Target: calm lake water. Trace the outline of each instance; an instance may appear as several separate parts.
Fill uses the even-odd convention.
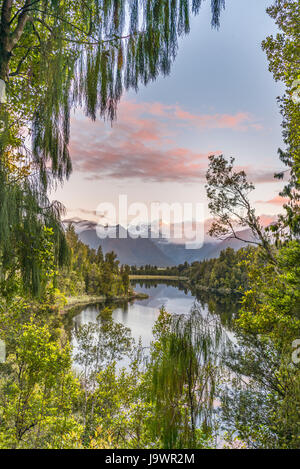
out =
[[[142,345],[146,350],[149,346],[152,339],[152,329],[159,315],[159,310],[163,305],[170,314],[188,314],[195,305],[205,318],[209,313],[217,316],[220,320],[227,337],[231,340],[235,341],[234,336],[230,330],[232,321],[237,310],[237,304],[234,298],[229,296],[223,297],[218,297],[210,295],[193,295],[185,285],[178,282],[170,281],[160,281],[149,280],[132,284],[135,292],[145,293],[150,297],[147,299],[120,303],[112,302],[86,306],[77,310],[70,325],[72,330],[75,331],[81,326],[90,323],[95,323],[99,322],[99,314],[107,305],[113,309],[112,317],[115,321],[121,323],[126,327],[130,328],[133,339],[137,342],[141,337]],[[74,355],[78,349],[77,338],[73,335],[72,340]],[[126,366],[127,360],[126,358],[119,363],[120,366]]]
[[[122,304],[110,303],[86,306],[73,317],[73,322],[72,327],[73,331],[82,325],[90,323],[97,323],[99,320],[99,314],[104,307],[108,306],[113,307],[113,319],[118,322],[131,329],[132,337],[137,341],[141,338],[143,347],[148,348],[152,339],[152,329],[158,317],[160,308],[164,306],[167,311],[173,314],[188,314],[195,305],[204,317],[211,314],[215,315],[220,319],[223,331],[230,340],[235,342],[234,334],[231,331],[231,323],[238,309],[238,304],[237,299],[229,296],[223,297],[219,297],[206,294],[202,295],[193,295],[184,285],[177,282],[167,282],[150,281],[148,280],[142,283],[133,283],[134,291],[148,294],[150,298],[143,300],[136,300],[130,303],[126,302]],[[117,368],[126,367],[130,364],[127,356],[117,363]],[[222,447],[222,433],[221,431],[216,441],[217,447]],[[219,399],[214,399],[214,409],[217,410],[220,404]],[[72,341],[74,353],[76,353],[77,344],[74,336]],[[74,368],[80,372],[82,368],[74,363]]]
[[[174,314],[187,314],[191,309],[197,300],[189,291],[181,289],[173,283],[157,283],[154,281],[147,281],[146,283],[134,283],[134,290],[139,293],[146,293],[150,298],[142,300],[136,300],[130,303],[125,303],[118,305],[114,304],[113,319],[131,329],[133,338],[137,341],[141,336],[143,347],[149,347],[152,336],[152,329],[157,318],[161,307],[164,306],[167,311]],[[96,323],[99,313],[104,306],[103,304],[86,306],[74,319],[74,328],[92,322]]]

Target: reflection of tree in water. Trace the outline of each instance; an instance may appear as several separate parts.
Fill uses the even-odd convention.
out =
[[[195,298],[203,310],[204,309],[208,308],[209,313],[214,314],[220,317],[221,322],[224,327],[231,329],[233,325],[233,321],[237,316],[240,306],[240,296],[236,294],[229,294],[223,295],[204,291],[200,291],[196,288],[190,287],[188,283],[184,281],[160,279],[150,280],[142,279],[144,280],[135,280],[131,281],[132,286],[138,285],[139,287],[147,289],[156,288],[160,285],[165,285],[174,287],[186,294],[191,293]]]
[[[223,326],[229,329],[233,328],[233,320],[237,317],[240,306],[240,297],[237,295],[221,295],[204,292],[195,292],[192,288],[191,292],[203,308],[207,305],[210,314],[219,316]]]
[[[63,316],[64,327],[68,334],[70,341],[71,339],[71,334],[74,329],[75,333],[80,326],[74,319],[78,316],[85,310],[91,307],[98,313],[97,318],[101,319],[100,318],[101,313],[105,308],[109,308],[112,312],[116,309],[121,307],[125,313],[128,312],[128,306],[129,302],[124,300],[124,301],[119,300],[117,301],[108,300],[98,303],[87,305],[81,305],[75,306],[69,309],[68,309],[67,313]]]
[[[189,288],[187,284],[187,283],[181,281],[169,279],[156,279],[150,280],[143,279],[139,280],[133,280],[132,279],[131,284],[134,288],[135,285],[141,286],[139,287],[147,289],[159,287],[157,286],[161,285],[165,285],[175,287],[182,291],[183,290],[186,294],[189,292]]]

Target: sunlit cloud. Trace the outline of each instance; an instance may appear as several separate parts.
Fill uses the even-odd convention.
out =
[[[119,108],[117,121],[111,126],[101,121],[92,122],[79,116],[72,120],[72,135],[70,148],[74,170],[85,174],[86,178],[96,180],[105,177],[116,179],[125,179],[136,178],[152,181],[175,181],[194,182],[205,179],[205,174],[207,167],[207,159],[210,154],[220,154],[221,150],[213,147],[210,152],[198,152],[184,146],[179,146],[176,142],[176,137],[179,131],[184,132],[186,126],[204,130],[213,129],[230,129],[236,131],[243,131],[257,124],[248,113],[239,112],[234,115],[224,114],[201,115],[193,114],[183,109],[178,105],[171,106],[160,103],[147,103],[131,101],[123,101]]]
[[[125,113],[133,113],[136,115],[147,114],[154,117],[167,119],[171,125],[184,126],[193,126],[199,129],[229,129],[239,131],[243,131],[251,129],[260,130],[262,129],[262,125],[248,112],[238,112],[234,114],[222,114],[218,113],[210,114],[194,114],[184,109],[177,104],[173,105],[166,105],[158,102],[152,103],[129,101],[125,101],[121,104],[119,113],[121,116]]]
[[[288,198],[282,197],[278,195],[278,196],[275,197],[269,200],[265,201],[262,200],[256,201],[256,204],[269,204],[273,205],[282,206],[288,202],[289,200]]]

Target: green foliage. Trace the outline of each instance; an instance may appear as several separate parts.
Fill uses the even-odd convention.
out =
[[[61,205],[57,203],[50,203],[48,199],[43,192],[39,192],[39,187],[30,183],[27,178],[21,181],[16,181],[10,171],[0,162],[0,283],[1,293],[5,295],[14,295],[21,281],[23,293],[32,293],[36,296],[41,296],[58,266],[63,264],[67,261],[68,253],[63,230],[60,220],[62,209]]]
[[[143,266],[138,268],[133,265],[130,269],[130,273],[137,275],[161,275],[167,277],[169,276],[182,277],[185,285],[190,288],[196,294],[200,292],[208,292],[226,295],[227,294],[243,292],[247,287],[247,263],[255,253],[255,248],[249,247],[235,251],[230,247],[221,252],[219,257],[207,260],[193,262],[191,265],[186,262],[177,266],[167,267],[163,269],[148,265]]]
[[[210,233],[221,236],[230,233],[237,238],[236,225],[249,227],[260,245],[246,262],[248,278],[246,290],[243,295],[238,319],[235,324],[238,342],[225,352],[224,360],[234,378],[223,393],[222,404],[223,420],[226,431],[232,431],[231,442],[236,438],[250,448],[274,448],[299,449],[299,417],[300,413],[299,390],[300,374],[299,363],[293,359],[293,345],[299,337],[300,326],[299,293],[299,232],[299,103],[294,98],[299,77],[299,2],[292,0],[276,0],[267,12],[275,19],[281,31],[276,37],[268,37],[263,43],[263,48],[267,53],[270,69],[275,79],[283,81],[287,90],[280,102],[283,119],[283,135],[286,151],[279,150],[279,157],[288,169],[289,179],[280,195],[288,198],[288,202],[284,205],[285,213],[264,232],[247,196],[254,188],[247,180],[244,172],[234,172],[233,159],[226,161],[223,156],[212,157],[207,175],[207,193],[210,200],[209,207],[216,220]],[[282,180],[284,171],[275,176]]]
[[[61,269],[57,276],[56,283],[60,290],[68,296],[79,296],[84,294],[98,296],[103,296],[107,298],[123,297],[127,297],[130,292],[130,286],[127,267],[121,267],[119,270],[119,262],[114,252],[107,253],[104,258],[101,247],[98,248],[97,252],[81,242],[75,232],[73,225],[69,225],[66,231],[66,238],[68,247],[70,252],[70,263],[69,268]]]
[[[299,102],[293,102],[293,95],[299,96],[299,82],[300,78],[299,59],[300,55],[299,50],[299,39],[300,29],[299,24],[300,8],[298,0],[276,0],[272,6],[267,9],[268,14],[274,19],[280,31],[276,36],[269,36],[263,41],[262,46],[266,52],[269,63],[269,69],[273,74],[275,80],[283,82],[286,88],[285,95],[280,99],[281,105],[281,111],[284,118],[283,127],[283,133],[284,141],[287,147],[287,156],[290,163],[289,165],[299,181],[300,169],[300,154],[299,150],[300,134],[300,120]]]
[[[299,364],[292,361],[293,343],[299,336],[300,327],[299,292],[299,261],[300,245],[298,240],[290,241],[288,232],[287,239],[276,246],[270,246],[269,250],[263,245],[250,252],[249,259],[245,259],[244,264],[247,269],[247,287],[242,297],[240,310],[235,325],[238,343],[225,351],[224,360],[234,378],[229,380],[228,389],[224,391],[222,401],[223,420],[226,430],[232,430],[232,435],[251,448],[299,448],[299,434],[298,430],[299,416],[299,395],[295,395],[299,387]],[[272,251],[272,256],[265,255]]]
[[[9,353],[5,365],[0,365],[5,371],[1,370],[0,385],[0,448],[34,448],[60,447],[64,435],[78,427],[75,419],[72,415],[73,404],[80,387],[71,372],[71,360],[69,347],[60,345],[52,336],[47,326],[38,326],[31,321],[22,327],[19,333],[15,349]]]
[[[299,400],[296,394],[299,384],[299,364],[292,362],[292,345],[299,336],[300,327],[299,292],[299,257],[300,247],[299,240],[292,240],[287,230],[285,241],[282,234],[281,243],[271,244],[271,240],[263,234],[260,247],[249,250],[249,258],[244,260],[247,274],[246,290],[243,294],[238,318],[235,324],[238,343],[225,351],[224,358],[230,374],[228,389],[224,391],[222,399],[223,420],[227,431],[232,429],[232,439],[236,437],[250,448],[299,448],[299,439],[296,421],[299,421]],[[208,192],[216,209],[215,214],[219,216],[215,225],[232,228],[230,218],[222,212],[224,191],[234,194],[233,199],[226,196],[225,213],[236,213],[236,195],[242,190],[230,179],[226,188],[222,189],[224,177],[216,168],[214,186],[220,188],[220,193]],[[243,219],[254,234],[258,235],[255,213],[249,204],[250,209]]]
[[[220,330],[217,324],[210,328],[207,322],[203,321],[200,312],[195,309],[188,315],[171,316],[162,308],[160,315],[153,331],[155,340],[152,344],[149,367],[146,373],[149,381],[152,385],[150,389],[152,402],[154,406],[155,416],[152,422],[154,434],[160,435],[162,448],[199,448],[208,447],[212,444],[213,420],[213,402],[215,395],[216,383],[220,369],[216,360],[215,349],[218,345],[221,338]]]
[[[7,342],[7,361],[0,365],[0,448],[99,448],[168,448],[211,447],[211,424],[210,418],[217,368],[212,362],[211,350],[217,337],[202,329],[201,339],[198,333],[201,328],[195,313],[189,318],[177,317],[175,321],[163,309],[154,328],[155,340],[152,345],[150,359],[145,361],[141,343],[133,347],[129,329],[112,321],[111,317],[103,317],[99,323],[83,326],[75,332],[74,351],[73,355],[64,332],[56,327],[54,323],[40,315],[30,318],[30,307],[22,302],[14,305],[15,316],[5,311],[1,318],[0,337]],[[125,357],[129,360],[128,368],[116,368],[116,362]],[[166,416],[172,414],[175,420],[165,420]],[[168,436],[176,433],[177,437],[171,441]],[[195,343],[191,343],[191,330],[195,339]],[[158,380],[162,382],[162,387],[157,388]],[[199,369],[199,360],[205,360]],[[71,369],[72,359],[76,367]],[[175,378],[170,377],[176,369]],[[201,429],[197,426],[201,418]]]
[[[82,0],[75,2],[71,0],[55,1],[39,0],[32,3],[28,0],[19,1],[1,0],[0,78],[7,82],[8,103],[3,112],[9,130],[10,123],[17,120],[21,147],[25,140],[21,136],[21,128],[26,126],[33,141],[32,156],[40,171],[41,181],[47,186],[49,162],[54,177],[60,179],[70,174],[71,166],[68,147],[69,139],[69,121],[71,109],[81,106],[89,117],[95,120],[98,110],[102,117],[115,118],[117,104],[124,89],[138,89],[139,83],[146,84],[155,79],[159,73],[168,74],[177,50],[179,37],[190,32],[190,15],[199,13],[202,0],[133,0],[95,0],[88,2]],[[218,28],[221,9],[225,7],[225,0],[211,0],[212,10],[212,25]]]
[[[242,293],[247,287],[247,262],[253,255],[255,248],[249,248],[251,247],[234,251],[233,249],[229,248],[221,252],[219,258],[199,262],[195,262],[190,266],[189,273],[190,282],[191,286],[197,290],[201,290],[214,292],[222,294],[235,293]]]
[[[122,369],[118,374],[114,363],[98,374],[98,385],[94,395],[95,403],[95,414],[96,412],[95,424],[98,429],[89,443],[89,447],[96,448],[103,447],[133,449],[154,447],[155,442],[151,439],[151,435],[148,426],[148,422],[152,414],[152,410],[151,405],[143,400],[141,373],[135,363],[130,370]]]
[[[238,325],[248,332],[267,333],[272,339],[280,344],[286,343],[296,337],[300,329],[300,309],[299,284],[300,280],[299,271],[299,263],[300,249],[299,242],[294,241],[287,244],[279,250],[276,257],[278,263],[279,269],[271,265],[264,262],[258,250],[249,267],[249,287],[244,296]]]
[[[277,224],[273,226],[272,230],[278,238],[287,238],[287,229],[291,238],[300,236],[300,207],[299,203],[300,197],[299,191],[300,171],[300,111],[299,96],[300,92],[299,41],[300,29],[299,24],[300,8],[298,0],[276,0],[272,6],[267,9],[268,14],[274,19],[280,31],[276,36],[270,36],[261,44],[267,55],[269,63],[269,69],[273,74],[275,80],[283,82],[285,86],[285,94],[279,99],[280,109],[282,117],[282,134],[284,143],[286,147],[285,151],[278,149],[280,159],[287,169],[275,175],[279,179],[284,178],[285,172],[289,174],[286,185],[280,195],[289,199],[284,206],[285,214],[280,216]]]

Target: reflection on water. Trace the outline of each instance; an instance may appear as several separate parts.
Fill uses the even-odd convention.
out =
[[[167,311],[173,314],[188,314],[195,303],[199,306],[204,316],[209,312],[219,316],[223,325],[227,330],[231,328],[232,321],[235,316],[238,309],[238,300],[230,296],[222,297],[212,296],[207,293],[191,292],[184,283],[169,281],[146,280],[141,282],[133,282],[134,290],[139,293],[147,293],[150,298],[142,300],[135,300],[134,302],[110,303],[109,305],[113,310],[113,319],[118,322],[131,329],[133,338],[137,341],[140,337],[144,347],[149,347],[152,336],[152,329],[159,314],[159,310],[163,305]],[[100,311],[104,308],[104,304],[85,306],[75,317],[73,325],[75,329],[79,326],[92,322],[97,322]]]
[[[222,351],[230,342],[237,343],[232,330],[232,322],[237,313],[238,307],[238,299],[229,295],[225,297],[210,294],[206,292],[191,292],[186,285],[179,282],[169,281],[148,281],[133,283],[134,290],[139,293],[147,293],[148,299],[120,303],[112,302],[87,306],[78,311],[73,318],[72,329],[76,331],[80,326],[101,321],[100,312],[107,306],[113,310],[112,316],[115,321],[120,323],[131,330],[132,337],[137,341],[141,338],[145,356],[148,355],[150,343],[152,339],[152,329],[158,317],[160,308],[164,306],[167,311],[173,314],[189,314],[195,305],[197,313],[201,315],[197,319],[201,325],[201,317],[207,318],[205,332],[213,332],[212,337],[219,337],[218,341],[213,341],[212,347],[215,349],[217,360],[221,360]],[[222,423],[222,419],[219,415],[220,402],[217,395],[213,398],[213,405],[209,414],[211,419],[220,418]],[[131,360],[127,355],[117,362],[117,370],[123,367],[128,368]],[[72,341],[74,357],[78,351],[78,345],[75,334],[73,334]],[[220,429],[216,442],[217,446],[222,447],[223,433]],[[75,361],[73,366],[79,373],[83,370]],[[219,382],[218,390],[223,389],[225,385]]]
[[[150,298],[143,300],[136,300],[130,303],[117,304],[111,305],[114,309],[113,314],[113,319],[118,322],[131,329],[133,338],[137,341],[141,336],[143,347],[149,347],[152,336],[152,329],[159,314],[159,310],[163,305],[167,311],[174,314],[187,314],[191,309],[195,301],[195,297],[188,291],[181,290],[177,287],[169,284],[156,283],[151,285],[147,284],[134,284],[135,291],[139,293],[147,293]],[[75,325],[75,330],[78,326],[92,322],[97,322],[97,318],[104,304],[86,306],[74,319]]]

